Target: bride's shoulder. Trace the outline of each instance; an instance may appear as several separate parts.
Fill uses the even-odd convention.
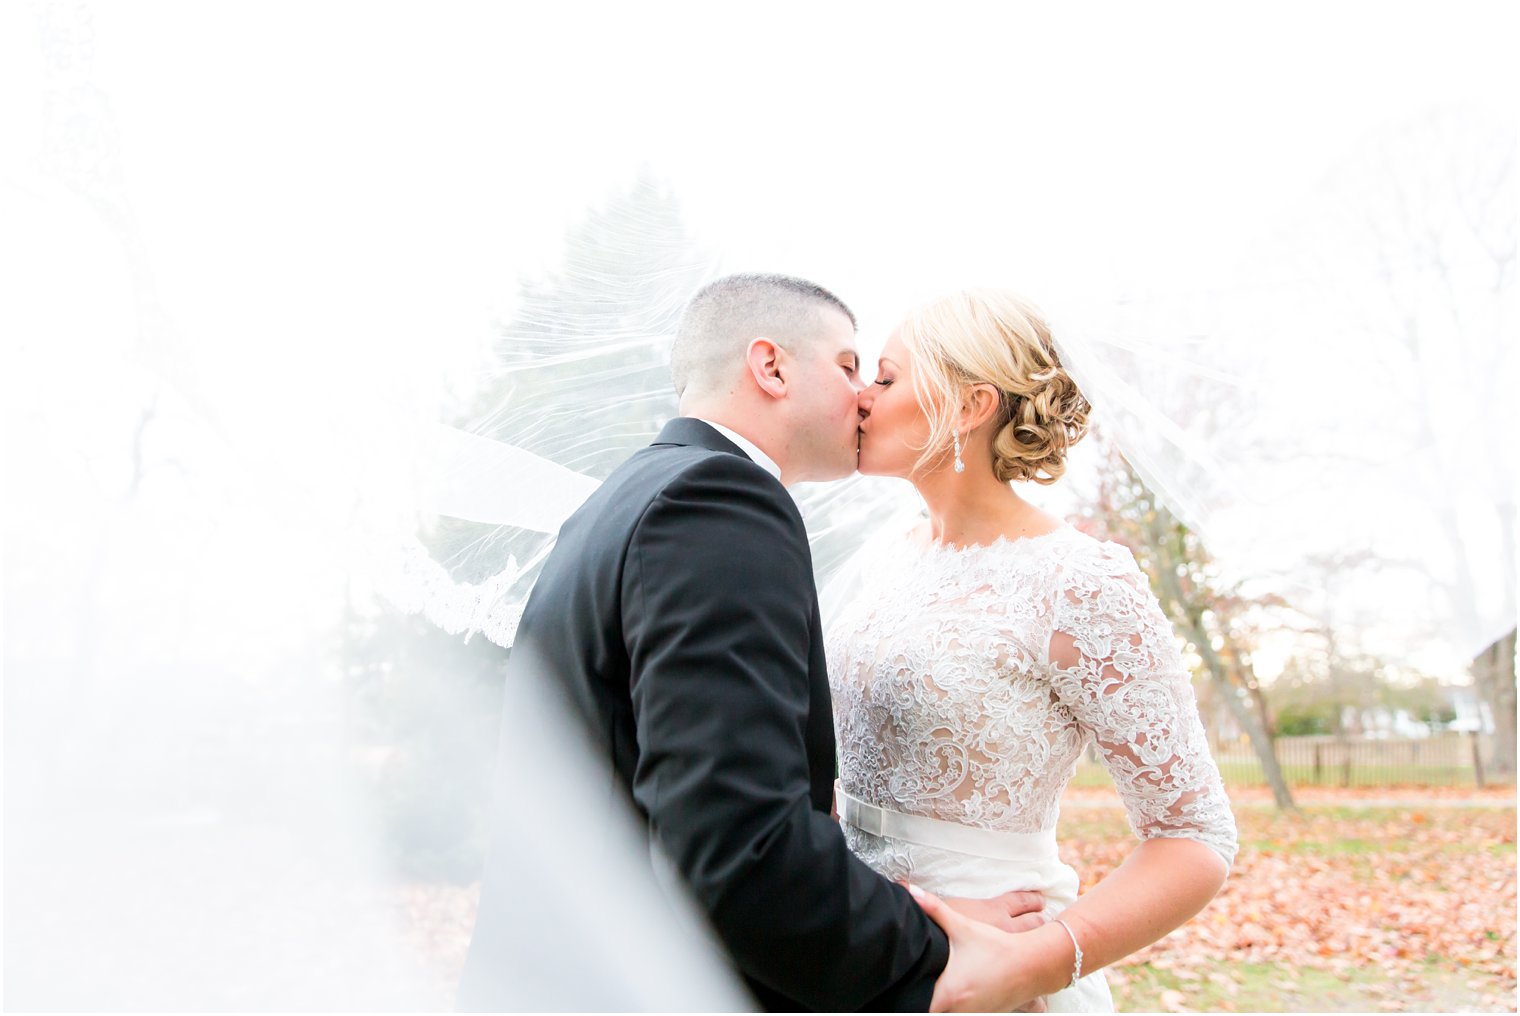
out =
[[[1075,526],[1066,529],[1066,538],[1053,547],[1060,560],[1062,574],[1074,578],[1081,576],[1095,577],[1130,578],[1140,573],[1139,565],[1130,549],[1123,544],[1097,537]]]
[[[877,527],[875,531],[863,544],[863,549],[876,550],[898,550],[906,548],[916,548],[924,546],[928,539],[929,521],[920,512],[909,515],[899,515],[889,518]]]
[[[890,518],[872,528],[870,532],[864,534],[854,551],[847,556],[844,570],[858,574],[879,569],[903,557],[906,552],[914,548],[918,518],[906,519],[900,516]]]

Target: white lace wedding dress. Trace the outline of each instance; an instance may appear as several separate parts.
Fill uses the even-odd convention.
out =
[[[839,745],[839,811],[850,848],[876,870],[946,895],[985,897],[1016,889],[1041,891],[1052,916],[1076,900],[1079,876],[1058,855],[1055,834],[1061,796],[1090,737],[1096,743],[1139,837],[1185,837],[1207,844],[1231,863],[1236,849],[1235,823],[1199,719],[1189,677],[1169,625],[1129,550],[1065,527],[1048,534],[964,549],[928,544],[906,533],[871,542],[856,560],[853,592],[828,627],[827,650]],[[1114,1007],[1101,971],[1047,999],[1050,1011],[1105,1011]]]

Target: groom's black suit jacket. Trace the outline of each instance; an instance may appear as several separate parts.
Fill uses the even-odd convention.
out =
[[[946,938],[901,888],[877,875],[850,853],[831,811],[835,745],[819,610],[806,534],[797,506],[779,482],[709,425],[680,417],[667,425],[654,443],[621,465],[566,523],[525,607],[512,657],[528,649],[562,685],[665,855],[673,861],[760,1003],[774,1010],[925,1010],[949,953]],[[472,966],[491,964],[487,926],[511,918],[486,912],[494,896],[485,894],[461,992],[461,1006],[490,1007],[490,1000],[471,996]]]

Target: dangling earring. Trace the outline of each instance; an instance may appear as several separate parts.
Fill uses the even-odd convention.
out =
[[[963,473],[965,469],[965,465],[961,457],[961,446],[958,431],[953,431],[954,443],[954,471],[957,473]]]

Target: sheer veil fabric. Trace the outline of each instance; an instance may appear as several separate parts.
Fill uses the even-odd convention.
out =
[[[966,6],[902,24],[851,5],[778,5],[705,47],[634,5],[451,8],[38,3],[0,10],[4,202],[6,615],[7,837],[33,887],[7,885],[7,923],[30,975],[7,972],[7,993],[35,1008],[442,1008],[448,996],[398,957],[417,957],[377,901],[376,819],[351,784],[333,629],[379,594],[443,627],[506,645],[561,519],[676,409],[665,359],[680,307],[703,281],[732,270],[783,271],[817,279],[857,310],[867,362],[906,305],[968,283],[1015,287],[1050,312],[1061,351],[1114,442],[1232,575],[1300,597],[1306,611],[1366,623],[1370,649],[1436,669],[1457,667],[1515,618],[1514,124],[1508,43],[1478,8],[1384,18],[1388,47],[1365,47],[1360,17],[1316,10],[1312,37],[1291,17],[1196,46],[1192,16],[1113,8],[1101,33],[1078,14]],[[862,478],[797,490],[831,621],[872,586],[846,562],[921,508],[905,483]],[[730,997],[697,947],[684,952],[720,1009]],[[881,53],[919,53],[921,74],[882,74]],[[1334,565],[1355,550],[1399,563],[1373,572]],[[1081,469],[1036,500],[1080,497]],[[603,967],[669,999],[609,952]],[[1048,38],[1009,66],[1008,38]],[[820,74],[775,75],[777,53]],[[577,884],[569,868],[524,889]],[[570,858],[525,842],[535,864]]]

